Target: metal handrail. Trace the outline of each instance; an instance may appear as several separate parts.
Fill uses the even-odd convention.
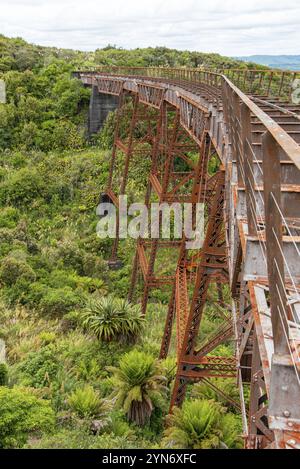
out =
[[[289,98],[293,90],[293,85],[296,79],[300,79],[300,71],[275,70],[269,69],[256,69],[246,68],[236,69],[208,70],[201,68],[188,68],[184,67],[180,68],[156,67],[135,67],[113,66],[101,66],[88,69],[95,72],[106,71],[116,72],[127,75],[140,75],[156,77],[160,76],[164,77],[184,79],[198,81],[207,76],[213,77],[216,82],[220,77],[225,76],[231,80],[238,87],[245,92],[255,94],[258,92],[264,95],[278,97],[285,99]]]

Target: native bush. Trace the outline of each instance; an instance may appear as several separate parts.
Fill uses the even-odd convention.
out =
[[[214,401],[202,400],[185,401],[182,408],[174,408],[172,414],[168,416],[167,422],[168,426],[164,433],[162,444],[164,448],[185,449],[222,449],[238,447],[240,446],[239,434],[240,428],[235,416],[231,414],[226,414],[226,409]]]
[[[48,386],[55,381],[58,372],[62,365],[60,362],[58,353],[55,346],[49,345],[41,348],[40,350],[29,353],[23,361],[15,367],[14,374],[18,376],[20,382],[24,385],[36,388],[42,388]]]
[[[8,368],[6,364],[4,363],[0,363],[0,386],[6,386],[8,383]]]
[[[120,340],[125,343],[131,343],[135,341],[142,329],[144,323],[144,319],[142,316],[140,307],[137,305],[132,305],[125,300],[117,299],[113,297],[103,297],[99,299],[97,298],[90,300],[83,313],[83,325],[86,329],[94,334],[101,340],[107,342],[114,340]]]
[[[17,206],[25,206],[29,204],[38,197],[43,197],[46,189],[46,185],[41,176],[37,171],[30,167],[30,169],[26,167],[12,173],[11,177],[0,184],[0,199],[2,203],[11,204]]]
[[[26,282],[34,282],[36,277],[34,272],[30,265],[28,265],[25,261],[16,259],[10,255],[6,257],[2,260],[2,264],[0,268],[0,280],[4,285],[11,286],[15,284],[19,279],[21,279]]]
[[[32,394],[31,390],[17,387],[11,389],[4,387],[0,387],[0,448],[21,448],[26,442],[28,436],[32,433],[39,434],[44,431],[50,432],[54,429],[55,418],[54,413],[47,401],[39,399]]]
[[[66,313],[79,306],[82,300],[81,296],[69,287],[55,289],[51,288],[48,289],[45,294],[42,298],[40,302],[40,306],[44,314],[53,316],[60,315],[60,316]]]
[[[231,411],[236,413],[237,409],[223,396],[227,396],[231,399],[238,403],[239,401],[239,391],[234,380],[222,379],[213,379],[208,381],[214,385],[220,390],[222,394],[216,392],[216,390],[209,386],[209,382],[201,382],[194,385],[192,389],[191,396],[195,399],[201,399],[212,400],[220,402],[222,405],[226,405]]]
[[[158,366],[156,360],[150,355],[134,350],[122,356],[118,367],[108,367],[108,370],[113,374],[114,394],[116,401],[116,406],[122,408],[126,414],[128,420],[135,423],[140,426],[144,426],[149,420],[155,408],[161,402],[162,396],[166,391],[166,379],[159,374]]]
[[[68,404],[72,411],[76,412],[81,418],[88,417],[95,417],[103,419],[107,421],[107,411],[109,410],[110,406],[108,401],[101,399],[97,391],[95,391],[91,385],[85,385],[84,387],[76,389],[68,398]]]

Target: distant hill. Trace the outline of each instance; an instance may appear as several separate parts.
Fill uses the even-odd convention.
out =
[[[75,69],[83,66],[92,67],[99,65],[108,66],[125,66],[134,67],[138,66],[145,67],[151,66],[180,67],[193,67],[213,69],[214,70],[227,68],[238,68],[244,65],[242,62],[232,58],[213,53],[204,53],[196,51],[183,51],[161,47],[157,47],[139,48],[128,50],[112,45],[93,51],[88,52],[52,47],[46,47],[33,44],[30,44],[21,38],[8,38],[0,33],[0,72],[7,72],[13,70],[22,72],[29,69],[37,71],[55,59],[74,64]]]
[[[247,62],[252,62],[270,67],[271,68],[276,68],[290,70],[300,70],[300,55],[255,55],[251,56],[237,57],[234,59],[241,60]]]

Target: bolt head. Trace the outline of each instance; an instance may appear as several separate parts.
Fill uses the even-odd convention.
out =
[[[296,441],[294,440],[288,440],[288,442],[286,442],[290,445],[295,445],[296,443]]]

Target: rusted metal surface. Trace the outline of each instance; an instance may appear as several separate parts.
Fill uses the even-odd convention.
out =
[[[187,385],[203,379],[238,377],[241,397],[243,384],[250,384],[250,406],[248,410],[248,425],[244,421],[245,447],[249,449],[268,448],[298,448],[300,441],[299,411],[300,407],[300,166],[300,105],[292,101],[295,80],[300,77],[299,73],[264,70],[224,70],[220,73],[192,69],[134,68],[110,67],[76,74],[87,86],[97,85],[100,91],[121,96],[108,188],[110,199],[117,205],[117,198],[112,188],[116,155],[118,151],[125,155],[125,168],[121,192],[125,191],[129,165],[134,154],[138,155],[139,142],[133,143],[135,124],[142,118],[156,130],[147,135],[149,149],[139,157],[151,159],[145,202],[150,205],[152,193],[162,202],[189,201],[194,204],[202,200],[208,215],[203,249],[190,255],[185,248],[185,240],[169,242],[167,248],[178,256],[177,264],[168,275],[159,272],[157,261],[163,245],[159,240],[138,241],[134,261],[129,299],[133,299],[138,272],[142,273],[143,283],[142,309],[145,314],[151,288],[169,288],[170,300],[161,349],[161,358],[167,357],[174,322],[176,320],[177,370],[171,405],[182,405]],[[208,289],[218,292],[218,303],[210,302],[223,318],[214,332],[199,344],[199,333],[209,296]],[[119,136],[121,118],[126,98],[134,101],[130,128],[125,142]],[[236,337],[236,354],[231,358],[217,356],[218,346]],[[224,315],[222,287],[225,283],[230,285],[235,306]],[[172,165],[178,156],[188,166],[185,173],[177,174]],[[213,177],[208,173],[209,160],[212,156],[219,161],[219,169]],[[198,152],[198,162],[190,160],[189,152]],[[115,244],[115,256],[117,252],[118,239]]]

